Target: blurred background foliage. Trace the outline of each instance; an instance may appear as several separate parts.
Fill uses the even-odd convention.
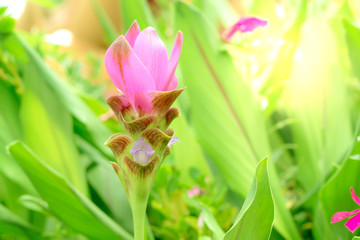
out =
[[[113,133],[122,131],[120,124],[114,119],[105,102],[106,97],[117,93],[104,69],[103,60],[107,47],[137,19],[142,29],[150,25],[155,28],[167,47],[171,49],[177,29],[184,33],[183,49],[177,73],[180,87],[188,87],[175,105],[181,109],[182,116],[171,125],[181,142],[173,146],[173,152],[166,160],[158,173],[148,205],[147,239],[350,239],[360,232],[350,233],[341,222],[330,225],[331,217],[337,211],[351,211],[356,208],[350,197],[350,186],[360,195],[359,103],[360,99],[360,2],[355,0],[191,0],[184,1],[162,0],[12,0],[0,2],[0,118],[0,239],[132,239],[132,216],[123,188],[109,162],[115,159],[103,143]],[[246,34],[238,33],[228,42],[222,41],[221,34],[241,17],[255,16],[269,21],[267,26]]]

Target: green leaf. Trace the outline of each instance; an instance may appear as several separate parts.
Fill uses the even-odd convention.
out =
[[[190,169],[195,168],[201,170],[201,173],[207,176],[211,179],[212,178],[212,174],[207,163],[200,146],[196,139],[194,133],[189,127],[184,117],[180,117],[171,123],[171,127],[176,131],[176,136],[180,139],[181,143],[173,145],[172,149],[175,161],[174,160],[174,165],[179,169],[181,169],[180,174],[180,181],[187,184],[191,185],[196,184],[190,176]]]
[[[16,20],[13,18],[9,16],[4,16],[6,17],[0,17],[0,33],[7,34],[7,33],[11,33],[15,27],[16,23]]]
[[[231,25],[235,23],[238,19],[238,15],[235,10],[231,5],[229,1],[217,0],[194,0],[193,3],[195,6],[202,10],[203,13],[215,24],[221,23],[222,25],[226,27]]]
[[[102,28],[104,37],[105,38],[105,42],[109,45],[118,37],[118,34],[116,29],[109,18],[106,14],[102,7],[99,3],[98,0],[91,0],[91,3],[94,10],[97,16]]]
[[[151,10],[146,0],[134,0],[130,1],[126,0],[119,0],[121,5],[121,10],[123,23],[126,30],[130,27],[134,20],[137,20],[138,24],[143,28],[149,26],[155,27],[156,26],[155,21],[152,15]]]
[[[74,89],[69,86],[66,82],[61,80],[45,63],[39,55],[18,35],[14,35],[12,39],[13,46],[14,48],[15,43],[17,47],[13,50],[25,50],[28,61],[22,64],[27,64],[30,62],[34,66],[34,70],[39,77],[38,81],[45,81],[46,84],[61,102],[64,108],[66,108],[75,118],[75,131],[102,152],[107,158],[112,159],[113,157],[111,150],[105,147],[104,143],[111,134],[109,130],[94,113],[77,95]],[[18,56],[19,59],[22,56]]]
[[[180,61],[183,79],[187,87],[186,93],[190,97],[191,121],[199,142],[206,153],[214,163],[224,177],[231,189],[245,198],[250,189],[252,178],[258,161],[271,151],[266,133],[264,120],[259,103],[255,100],[251,90],[242,80],[234,65],[233,60],[227,52],[221,51],[222,47],[219,36],[215,28],[194,8],[178,0],[175,5],[176,13],[176,28],[180,29],[184,35],[183,49]],[[275,168],[270,164],[271,184],[276,204],[275,214],[276,218],[275,225],[285,238],[301,239],[291,216],[285,205]]]
[[[2,234],[6,234],[12,236],[16,236],[18,240],[20,236],[25,238],[23,239],[42,239],[41,235],[39,233],[35,228],[25,221],[13,213],[11,211],[1,204],[0,205],[0,239]]]
[[[13,142],[8,148],[10,153],[13,157],[22,167],[29,177],[41,196],[48,204],[51,211],[63,222],[74,230],[79,232],[92,239],[132,239],[132,237],[122,228],[106,215],[95,205],[87,198],[82,194],[62,176],[39,159],[21,142]]]
[[[36,191],[27,176],[21,168],[6,152],[6,145],[7,145],[14,140],[22,137],[22,130],[18,114],[20,105],[18,97],[13,86],[6,82],[0,80],[0,102],[5,104],[0,104],[0,167],[0,173],[5,183],[2,189],[6,194],[0,201],[4,203],[11,210],[15,213],[20,215],[25,213],[24,209],[19,204],[17,200],[22,194],[29,194],[36,195]]]
[[[0,6],[0,15],[4,14],[8,8],[8,6]]]
[[[233,188],[244,196],[250,189],[252,175],[255,170],[256,163],[261,155],[265,155],[268,150],[268,144],[263,136],[265,131],[260,112],[256,102],[252,98],[250,90],[240,79],[230,57],[226,52],[219,52],[219,39],[216,30],[193,8],[181,2],[176,3],[176,19],[177,27],[184,33],[184,41],[180,61],[184,82],[187,87],[186,92],[190,98],[191,115],[195,131],[202,147],[215,163]],[[259,142],[253,145],[256,135]],[[238,95],[242,95],[242,101],[239,101]],[[256,121],[258,128],[253,128]],[[256,131],[250,133],[246,131]],[[247,113],[251,110],[252,114]],[[242,174],[237,173],[241,170]]]
[[[41,73],[31,61],[24,70],[25,92],[22,97],[22,101],[20,113],[25,142],[40,158],[45,160],[47,164],[54,168],[66,178],[83,193],[87,195],[87,187],[84,169],[81,164],[75,144],[74,138],[72,117],[68,111],[64,109],[62,104],[53,93],[46,84]]]
[[[259,162],[256,171],[256,173],[252,187],[234,224],[226,234],[223,240],[251,239],[264,240],[269,239],[274,221],[274,204],[269,183],[267,168],[267,158],[265,158]]]
[[[326,183],[322,188],[320,192],[320,202],[315,217],[318,221],[318,225],[315,225],[315,230],[319,240],[326,234],[330,236],[325,239],[350,239],[352,235],[350,231],[344,226],[346,220],[336,223],[330,224],[332,216],[337,212],[348,211],[352,211],[358,208],[357,204],[353,202],[350,191],[350,187],[353,187],[355,192],[358,194],[360,193],[360,161],[351,159],[353,155],[360,154],[360,141],[357,140],[353,146],[352,152],[346,156],[346,160]]]
[[[214,235],[213,239],[218,240],[223,239],[225,234],[221,227],[220,226],[217,222],[215,218],[208,207],[204,205],[201,205],[201,213],[202,213],[204,217],[204,221],[208,227],[213,233]]]
[[[360,68],[358,67],[360,63],[360,54],[359,56],[360,48],[360,28],[357,27],[350,23],[348,20],[344,19],[343,22],[346,34],[346,38],[347,42],[349,56],[351,61],[352,68],[357,79],[360,80]]]
[[[36,197],[29,195],[22,195],[19,199],[19,201],[22,205],[31,210],[44,214],[49,214],[50,210],[49,210],[47,202],[37,197]]]

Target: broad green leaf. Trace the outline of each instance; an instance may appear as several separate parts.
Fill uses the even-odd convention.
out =
[[[74,89],[70,87],[67,83],[63,81],[50,69],[36,52],[18,35],[14,35],[11,39],[13,45],[18,44],[12,49],[19,51],[19,49],[24,50],[27,56],[27,62],[22,63],[27,65],[30,61],[34,67],[34,71],[41,78],[37,80],[42,80],[46,82],[46,84],[61,102],[64,108],[66,108],[75,118],[75,131],[98,149],[106,156],[109,158],[114,158],[110,150],[104,146],[104,142],[112,134],[94,113],[77,95]],[[21,56],[17,57],[21,59]]]
[[[104,37],[105,38],[105,42],[110,46],[111,44],[118,36],[115,26],[114,26],[109,18],[106,14],[102,7],[99,3],[98,0],[91,0],[91,3],[94,10],[97,16],[102,28]]]
[[[119,0],[121,5],[122,21],[123,19],[124,29],[126,30],[130,27],[134,20],[138,20],[137,21],[142,29],[146,27],[149,26],[155,27],[156,26],[155,21],[152,15],[151,10],[146,0],[130,0],[132,1],[124,0]]]
[[[180,182],[188,184],[195,184],[190,176],[190,169],[195,168],[200,169],[202,174],[207,175],[211,180],[212,174],[204,156],[191,128],[190,129],[188,125],[184,116],[179,117],[172,122],[171,126],[175,131],[175,135],[179,138],[181,142],[172,146],[173,155],[175,159],[174,164],[178,169],[181,169],[180,174]]]
[[[40,234],[35,228],[25,221],[13,213],[11,211],[1,204],[0,205],[0,237],[2,240],[2,235],[13,236],[15,240],[16,239],[42,239],[41,235]]]
[[[182,54],[180,59],[181,69],[185,86],[187,87],[186,92],[190,98],[190,109],[195,132],[203,148],[213,161],[221,161],[218,167],[227,179],[231,186],[245,196],[250,188],[252,175],[255,170],[256,163],[260,156],[267,154],[268,144],[261,131],[265,132],[264,125],[261,121],[261,114],[256,103],[252,98],[250,91],[239,77],[229,55],[225,52],[219,52],[219,38],[216,31],[212,25],[208,24],[196,10],[181,2],[176,3],[176,19],[177,27],[184,33],[184,40]],[[259,135],[258,143],[254,145],[255,135]],[[254,128],[255,121],[259,121],[258,128]],[[238,95],[242,96],[242,101],[239,101]],[[253,114],[246,114],[250,109]],[[246,131],[255,131],[251,134]],[[240,169],[242,174],[237,174]]]
[[[359,55],[360,49],[360,28],[359,28],[355,26],[345,19],[343,22],[346,34],[347,43],[348,47],[348,51],[351,62],[352,68],[358,80],[360,80],[360,68],[358,67],[360,63],[360,53]]]
[[[6,145],[12,141],[16,139],[22,138],[22,129],[19,118],[19,110],[20,106],[19,99],[16,93],[14,88],[7,83],[0,81],[0,102],[7,104],[0,104],[0,166],[0,173],[4,174],[7,178],[27,190],[31,193],[35,193],[34,189],[29,181],[29,180],[22,170],[11,158],[7,156],[6,151]]]
[[[234,224],[226,234],[224,240],[250,239],[265,240],[269,239],[274,221],[274,204],[269,183],[267,167],[267,157],[259,162],[252,187]]]
[[[22,167],[29,177],[41,196],[48,204],[51,211],[64,223],[74,230],[85,235],[92,239],[132,239],[132,237],[121,227],[105,214],[87,198],[82,194],[62,176],[48,166],[31,152],[30,149],[20,142],[13,142],[8,148],[10,153],[13,157]]]
[[[47,164],[54,168],[66,178],[83,193],[87,195],[87,188],[84,169],[81,164],[75,144],[74,138],[72,117],[68,111],[64,109],[62,104],[48,87],[41,74],[37,69],[35,64],[29,63],[24,72],[25,92],[22,97],[20,113],[25,142],[41,159],[45,159]]]
[[[16,139],[22,138],[22,130],[19,119],[19,99],[15,91],[15,88],[8,83],[0,80],[0,102],[5,104],[0,104],[0,167],[0,173],[3,183],[1,187],[4,194],[0,201],[6,205],[9,209],[20,216],[26,216],[27,212],[19,203],[17,200],[22,194],[30,194],[37,195],[36,191],[28,178],[21,168],[6,152],[6,145]]]
[[[191,121],[201,146],[214,163],[229,185],[235,192],[245,197],[250,189],[252,179],[258,160],[271,152],[266,134],[265,125],[259,104],[254,98],[252,92],[239,76],[238,71],[234,66],[233,61],[228,53],[220,50],[222,45],[218,34],[214,27],[194,8],[179,1],[176,4],[176,28],[181,30],[184,35],[183,49],[180,61],[183,79],[187,88],[186,92],[190,99]],[[274,166],[270,168],[271,184],[276,204],[275,216],[275,225],[284,237],[294,239],[300,238],[290,214],[285,206],[281,190]]]

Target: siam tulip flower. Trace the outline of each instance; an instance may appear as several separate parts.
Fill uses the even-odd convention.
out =
[[[168,128],[170,123],[181,114],[176,107],[171,108],[172,104],[184,89],[177,89],[177,80],[175,73],[181,51],[183,38],[180,30],[176,36],[174,46],[169,58],[165,46],[153,28],[149,27],[142,31],[135,20],[125,36],[121,36],[112,43],[105,55],[105,67],[113,83],[121,91],[119,95],[108,97],[106,101],[113,111],[115,115],[124,127],[125,133],[117,133],[111,136],[105,143],[112,151],[116,159],[112,164],[124,187],[132,209],[134,224],[135,240],[144,239],[144,223],[146,207],[151,188],[158,170],[164,159],[171,151],[171,145],[180,140],[174,134],[173,130]]]
[[[223,33],[222,37],[227,41],[229,41],[236,32],[239,31],[243,33],[255,31],[254,30],[259,27],[263,27],[267,25],[267,21],[254,17],[245,17],[240,19],[226,31]]]
[[[346,227],[352,232],[353,232],[358,228],[360,227],[360,209],[356,209],[356,210],[349,212],[338,212],[333,215],[331,222],[332,223],[338,222],[348,217],[352,216],[345,224]],[[351,192],[351,196],[354,202],[360,205],[360,200],[357,196],[352,187],[350,188]]]

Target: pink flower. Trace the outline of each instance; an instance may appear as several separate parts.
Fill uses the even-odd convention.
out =
[[[105,54],[105,67],[113,83],[121,92],[136,111],[138,111],[140,107],[142,111],[149,112],[153,109],[151,102],[153,98],[152,92],[156,91],[170,91],[177,88],[177,80],[175,73],[182,47],[183,38],[182,34],[179,30],[169,59],[167,50],[164,44],[158,36],[154,28],[149,27],[141,32],[138,24],[135,20],[124,37],[123,34],[113,42]]]
[[[254,17],[243,17],[245,18],[241,18],[223,34],[223,38],[227,41],[238,31],[243,32],[241,33],[251,32],[253,31],[260,26],[263,27],[267,25],[267,21]]]
[[[205,190],[204,189],[200,189],[199,186],[194,186],[192,189],[188,190],[188,197],[192,198],[200,195],[205,194]]]
[[[360,209],[357,209],[351,212],[338,212],[333,215],[331,222],[332,223],[338,222],[350,216],[355,215],[349,219],[345,224],[346,227],[352,232],[354,232],[359,226],[360,228]],[[360,205],[360,200],[357,196],[352,187],[351,188],[351,194],[353,201],[359,205]]]

